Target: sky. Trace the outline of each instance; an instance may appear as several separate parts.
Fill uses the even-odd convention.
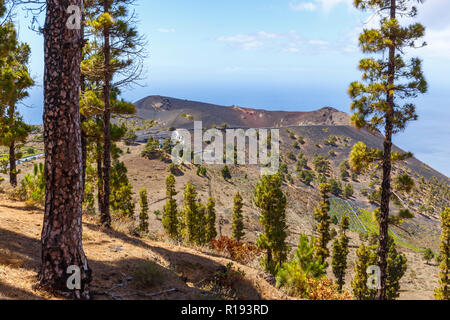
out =
[[[358,35],[364,27],[370,27],[376,21],[352,7],[352,0],[136,0],[135,9],[139,19],[138,26],[139,32],[145,36],[148,42],[143,79],[138,85],[123,92],[123,98],[133,102],[150,95],[162,95],[224,105],[235,105],[272,110],[308,111],[330,106],[348,113],[350,104],[346,91],[352,81],[359,80],[361,75],[357,68],[358,62],[363,56],[358,47]],[[426,26],[427,47],[418,50],[408,51],[408,55],[418,56],[424,60],[424,72],[430,87],[428,93],[415,100],[420,120],[410,124],[405,131],[395,136],[394,142],[405,150],[413,152],[415,156],[448,176],[450,175],[450,76],[450,0],[427,0],[419,9],[418,20]],[[19,9],[17,16],[20,40],[30,44],[32,51],[31,72],[37,84],[20,110],[29,123],[42,123],[43,38],[29,29],[31,17]]]

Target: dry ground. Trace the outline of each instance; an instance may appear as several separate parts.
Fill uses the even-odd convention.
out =
[[[174,245],[168,242],[158,242],[134,237],[115,231],[105,231],[100,229],[94,220],[85,219],[83,232],[84,248],[93,272],[92,294],[94,299],[216,299],[224,297],[206,286],[207,280],[231,261],[225,258]],[[0,199],[0,299],[55,299],[48,293],[32,289],[36,282],[40,259],[40,237],[43,215],[41,210],[28,209],[23,203]],[[234,266],[246,272],[244,278],[232,286],[237,298],[244,299],[284,299],[285,295],[261,278],[262,274],[257,270],[234,262]],[[137,287],[132,275],[140,266],[149,262],[154,264],[158,275],[163,281],[145,289]]]

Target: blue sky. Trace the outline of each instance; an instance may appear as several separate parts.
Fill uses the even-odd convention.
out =
[[[364,26],[370,26],[373,21],[351,7],[351,0],[278,0],[137,0],[136,11],[139,17],[139,31],[147,36],[149,55],[145,62],[145,75],[142,84],[124,92],[124,97],[132,102],[149,95],[156,94],[226,105],[237,105],[275,110],[293,110],[304,111],[329,106],[348,112],[350,103],[346,93],[349,82],[360,79],[360,74],[356,68],[358,61],[362,56],[357,46],[358,34]],[[408,127],[406,131],[397,135],[394,140],[399,146],[414,153],[418,158],[450,176],[450,127],[448,123],[450,116],[450,2],[446,0],[428,0],[420,9],[419,19],[427,28],[428,47],[411,53],[424,59],[424,70],[430,85],[429,93],[416,100],[420,120]],[[32,46],[32,72],[39,86],[33,90],[30,98],[25,102],[31,107],[22,107],[22,112],[28,122],[41,123],[42,109],[43,39],[28,29],[30,17],[19,11],[20,37]]]

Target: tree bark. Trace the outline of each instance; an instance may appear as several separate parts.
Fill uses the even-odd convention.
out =
[[[82,178],[83,196],[84,199],[84,194],[86,178],[87,158],[87,136],[85,131],[82,125],[85,120],[86,122],[86,117],[80,114],[81,130],[81,138],[82,160]],[[85,36],[85,15],[83,10],[81,30],[82,45],[83,49],[87,42]],[[85,76],[81,73],[80,88],[80,96],[84,94],[85,90]],[[84,56],[82,56],[82,60],[84,60]]]
[[[100,213],[102,213],[104,209],[102,208],[104,207],[103,202],[103,169],[102,160],[103,162],[101,147],[101,142],[99,139],[97,142],[97,158],[96,156],[97,164],[97,184],[98,204]]]
[[[41,286],[66,297],[78,299],[90,299],[89,286],[91,279],[91,272],[82,245],[82,176],[81,153],[81,138],[79,104],[80,92],[80,71],[82,40],[80,30],[67,28],[66,24],[71,14],[66,12],[69,6],[74,5],[83,8],[83,0],[47,0],[44,34],[45,65],[44,80],[44,117],[45,179],[45,210],[43,227],[41,239],[42,245],[42,263],[39,278]],[[68,273],[72,267],[79,268],[79,273],[75,271],[80,277],[79,288],[69,289],[69,281],[73,273]]]
[[[378,265],[380,268],[380,286],[377,293],[377,300],[386,300],[387,266],[388,241],[389,215],[389,210],[391,190],[391,175],[392,165],[391,160],[392,142],[393,126],[392,119],[395,106],[394,97],[394,92],[390,90],[387,93],[388,110],[385,117],[385,128],[384,151],[382,164],[383,168],[383,175],[381,201],[379,227],[380,231],[378,253]],[[389,48],[388,79],[388,86],[393,88],[395,77],[395,47],[393,43]],[[396,0],[391,0],[390,13],[390,19],[396,19]],[[391,40],[395,41],[395,36],[391,36]]]
[[[81,127],[81,140],[82,160],[82,182],[83,196],[84,198],[84,193],[86,178],[87,158],[87,137],[85,132]],[[86,117],[82,116],[80,117],[80,121],[82,124],[84,120],[85,122],[85,118]]]
[[[110,206],[110,181],[111,159],[111,141],[110,122],[111,118],[110,95],[111,87],[110,56],[111,52],[110,41],[110,31],[108,26],[104,30],[104,84],[103,90],[104,98],[104,117],[103,115],[104,127],[103,164],[103,209],[101,215],[101,222],[103,226],[109,228],[111,223]],[[109,13],[110,7],[109,0],[104,0],[104,13]]]
[[[269,267],[271,265],[272,261],[272,251],[271,249],[267,249],[266,263],[266,267]]]
[[[9,169],[10,183],[12,187],[16,187],[17,185],[17,180],[16,163],[15,146],[15,142],[13,141],[9,147]]]
[[[17,174],[16,170],[17,168],[16,164],[15,141],[11,139],[11,143],[9,146],[9,172],[10,184],[13,188],[17,186]],[[8,122],[10,126],[14,126],[15,116],[15,109],[14,104],[13,104],[9,106],[8,111]]]

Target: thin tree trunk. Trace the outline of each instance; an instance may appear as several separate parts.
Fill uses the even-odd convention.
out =
[[[83,198],[84,196],[84,192],[86,180],[87,157],[87,137],[85,132],[82,128],[81,131],[81,139],[82,159],[82,180]],[[85,117],[81,115],[80,120],[82,124],[84,120],[85,122]]]
[[[80,115],[81,127],[81,137],[82,159],[82,181],[83,193],[83,197],[84,199],[84,194],[86,179],[87,157],[87,136],[85,130],[84,130],[82,125],[85,120],[86,122],[86,117],[82,115]],[[86,44],[85,31],[85,19],[84,10],[83,12],[81,30],[81,35],[83,43],[83,49]],[[81,75],[80,92],[80,96],[84,94],[85,90],[85,77],[82,73]],[[82,56],[82,60],[84,60],[84,56]]]
[[[387,264],[388,240],[390,193],[391,195],[391,174],[392,166],[391,159],[393,126],[392,119],[395,105],[393,92],[389,91],[387,94],[387,101],[389,109],[386,113],[385,120],[385,138],[384,142],[383,169],[382,194],[381,197],[380,216],[379,227],[380,231],[378,253],[378,264],[380,268],[380,286],[377,293],[377,300],[386,300]],[[389,48],[388,85],[393,87],[395,76],[395,46],[392,44]],[[396,18],[396,0],[391,0],[390,16],[391,20]]]
[[[104,209],[102,208],[104,207],[103,202],[103,169],[102,160],[103,162],[101,147],[101,142],[99,139],[97,142],[97,158],[96,156],[97,164],[97,187],[98,201],[99,209],[100,213],[102,213]]]
[[[91,272],[82,245],[82,182],[80,117],[79,110],[80,84],[80,71],[82,40],[80,30],[67,28],[66,24],[70,16],[66,9],[72,5],[83,8],[83,0],[47,0],[44,34],[45,65],[44,80],[44,117],[45,177],[45,213],[41,239],[42,245],[42,263],[39,278],[41,286],[64,296],[79,299],[90,299],[89,286],[91,279]],[[80,280],[72,282],[78,275]]]
[[[103,90],[104,96],[104,124],[103,167],[103,210],[101,216],[101,221],[102,225],[109,228],[111,223],[110,206],[110,181],[111,159],[110,150],[111,152],[111,144],[110,121],[111,116],[110,103],[111,80],[110,69],[110,31],[108,26],[104,30],[104,86]],[[104,0],[104,13],[109,13],[109,0]]]
[[[14,140],[12,140],[10,145],[9,148],[9,172],[10,184],[13,188],[17,186],[17,182],[16,161],[16,156],[15,149],[16,145]],[[14,105],[8,107],[8,123],[12,126],[14,125],[15,117],[15,109]]]
[[[17,186],[17,182],[16,163],[15,146],[15,142],[13,141],[9,147],[9,167],[10,183],[12,187],[16,187]]]
[[[271,265],[272,261],[272,251],[271,249],[267,249],[266,265],[268,268]]]

